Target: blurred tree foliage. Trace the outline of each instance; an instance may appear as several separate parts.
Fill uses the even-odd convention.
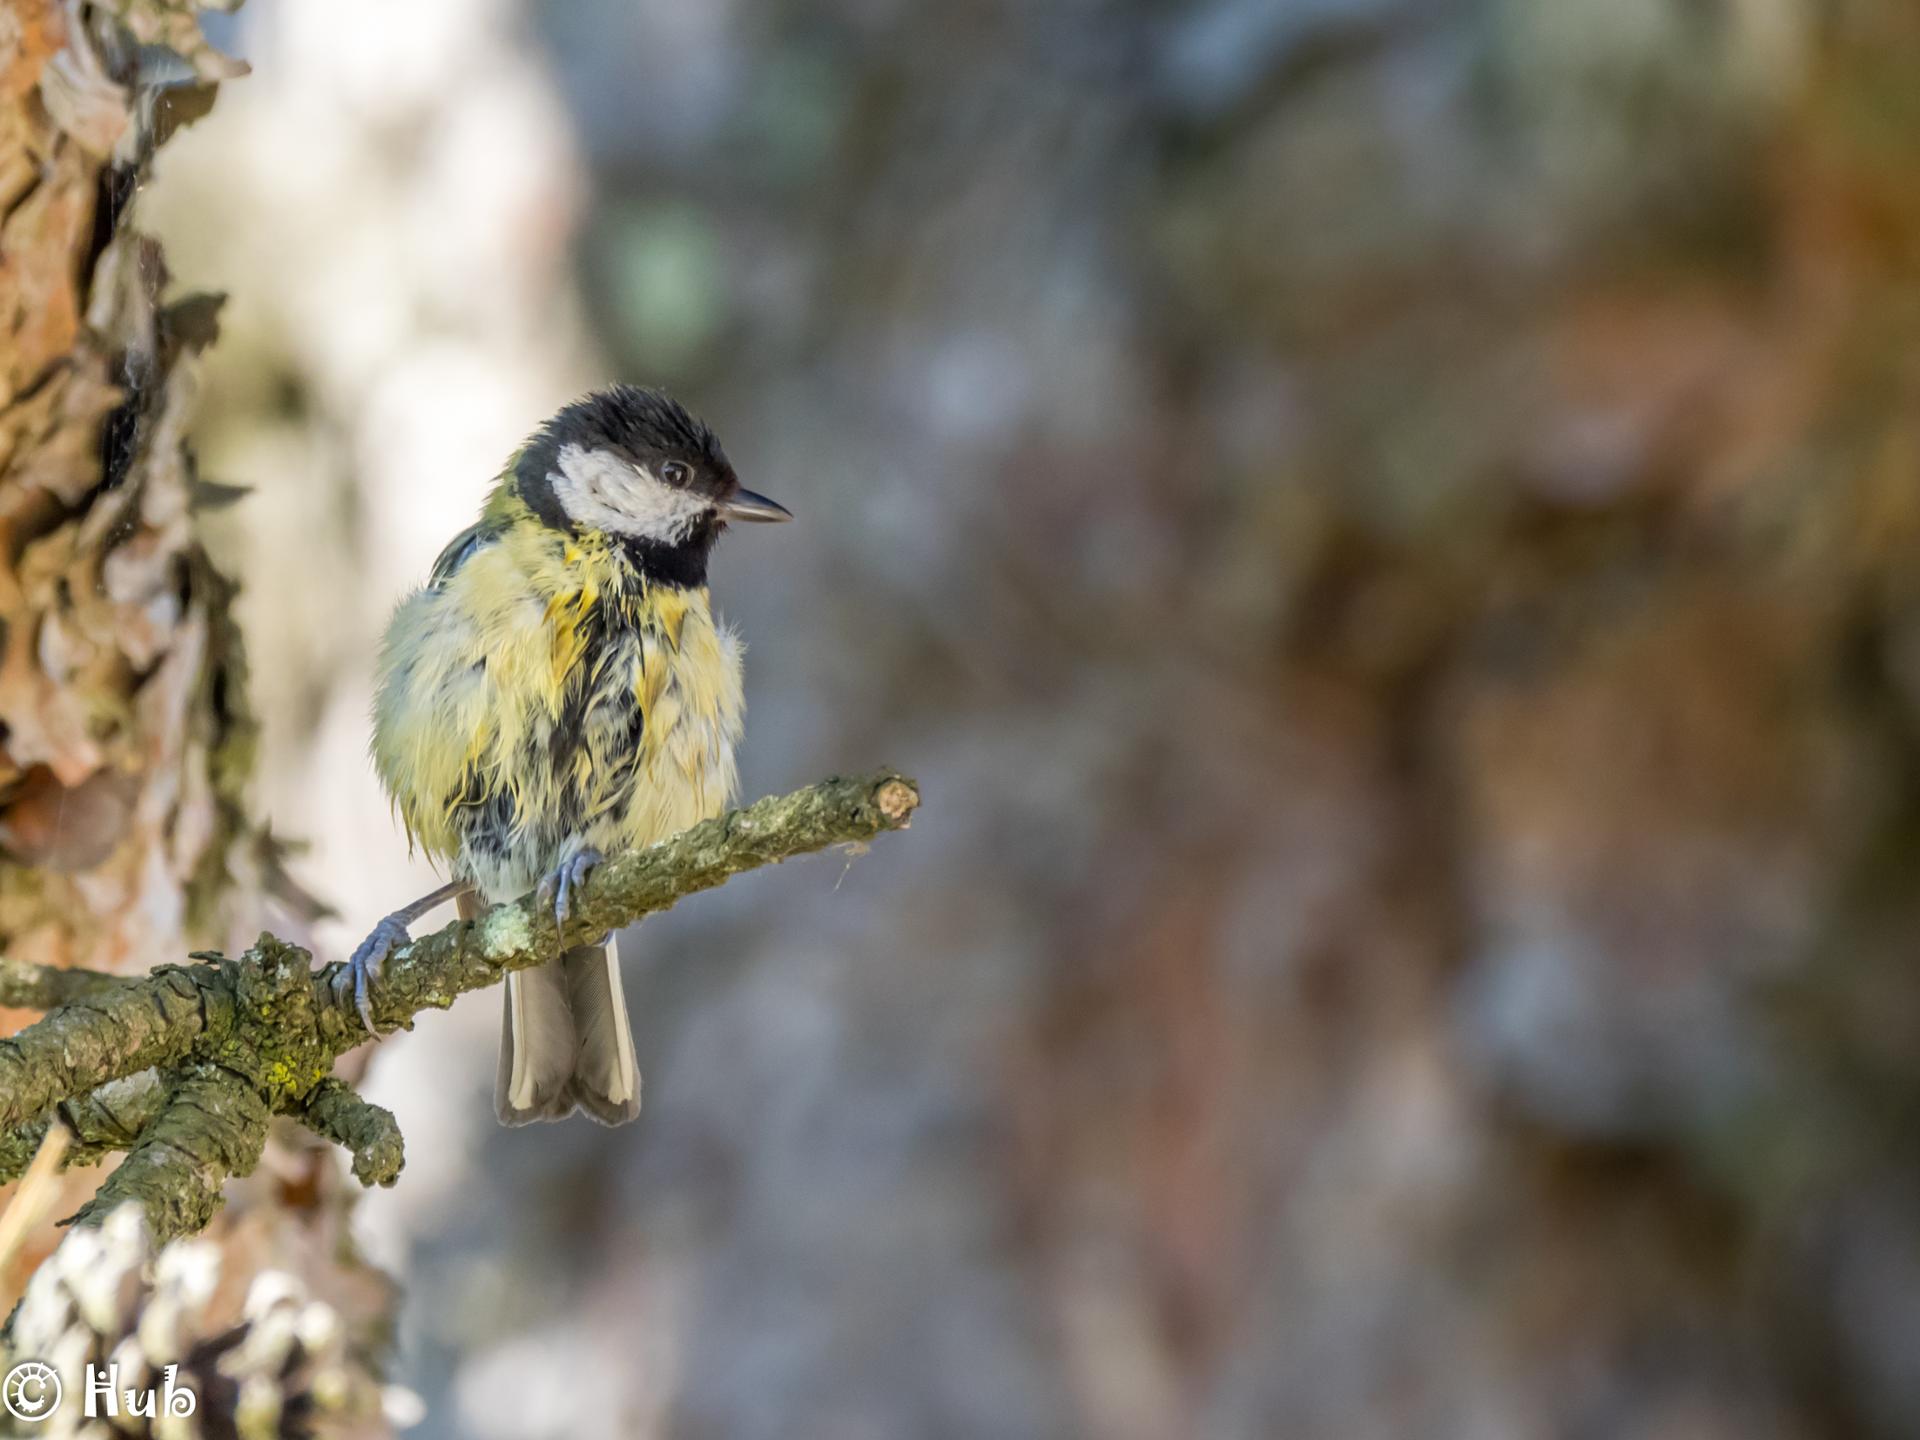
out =
[[[674,5],[537,7],[605,191],[581,253],[628,367],[690,387],[808,523],[816,551],[754,655],[761,703],[753,743],[803,754],[881,743],[977,812],[870,922],[911,955],[851,939],[862,999],[830,981],[811,992],[856,1031],[888,1027],[952,1066],[820,1056],[826,1107],[914,1095],[957,1134],[885,1141],[884,1203],[804,1233],[848,1265],[918,1215],[891,1253],[911,1277],[845,1285],[750,1259],[794,1232],[714,1227],[700,1334],[771,1338],[753,1308],[804,1295],[824,1319],[785,1350],[778,1426],[721,1358],[689,1357],[677,1411],[693,1433],[830,1435],[851,1414],[888,1433],[1288,1436],[1920,1434],[1919,971],[1913,963],[1920,750],[1920,9],[1809,0],[1341,0],[922,7],[798,0],[698,20]],[[838,1195],[827,1161],[761,1167],[744,1154],[766,1138],[742,1109],[686,1122],[736,1165],[701,1193],[744,1206],[775,1184]],[[913,1358],[932,1350],[972,1378],[957,1394]]]

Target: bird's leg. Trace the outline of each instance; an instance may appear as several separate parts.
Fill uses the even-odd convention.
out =
[[[557,924],[564,926],[570,915],[572,890],[584,881],[589,872],[605,858],[600,851],[589,847],[561,863],[540,881],[536,894],[541,905],[551,905]]]
[[[337,984],[350,980],[356,1008],[369,1033],[378,1038],[381,1034],[372,1017],[369,989],[371,982],[379,978],[386,959],[393,950],[411,941],[408,926],[440,905],[454,898],[469,887],[463,882],[454,880],[382,918],[355,950]]]

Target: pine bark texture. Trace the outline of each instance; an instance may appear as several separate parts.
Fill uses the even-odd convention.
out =
[[[226,936],[228,925],[259,919],[268,847],[245,810],[255,731],[247,709],[244,659],[230,613],[233,590],[200,549],[194,530],[195,468],[185,442],[197,354],[214,334],[215,296],[162,299],[166,273],[157,245],[137,229],[130,207],[155,144],[212,103],[214,81],[239,69],[200,40],[193,7],[143,0],[97,5],[11,0],[0,6],[0,727],[0,950],[9,966],[38,967],[38,990],[7,987],[4,1003],[40,1006],[85,994],[92,979],[60,980],[61,969],[131,973]],[[17,1292],[20,1272],[0,1278],[0,1290]],[[6,1011],[0,1025],[11,1029],[28,1017]],[[21,1257],[31,1264],[45,1248],[41,1239]]]

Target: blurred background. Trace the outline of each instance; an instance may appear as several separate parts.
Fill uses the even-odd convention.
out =
[[[182,287],[230,291],[197,422],[204,473],[252,492],[218,517],[218,554],[240,576],[274,830],[310,842],[299,876],[341,912],[317,937],[329,959],[423,885],[364,758],[375,637],[525,433],[565,400],[610,378],[665,384],[716,425],[746,482],[790,504],[801,523],[724,542],[713,587],[749,645],[748,797],[887,761],[918,775],[927,801],[910,836],[745,877],[624,939],[648,1104],[638,1126],[496,1129],[490,1104],[499,999],[480,994],[377,1048],[368,1085],[409,1137],[408,1175],[359,1204],[354,1233],[404,1284],[395,1375],[428,1399],[424,1437],[1194,1437],[1752,1440],[1920,1435],[1920,913],[1920,9],[1865,0],[979,0],[937,7],[878,0],[257,0],[211,32],[255,70],[164,152],[140,203]]]

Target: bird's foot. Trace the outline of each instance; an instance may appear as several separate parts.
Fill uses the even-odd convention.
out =
[[[598,850],[587,848],[560,864],[541,881],[537,890],[538,901],[543,905],[551,905],[557,924],[564,926],[570,917],[572,892],[604,858]]]
[[[378,1039],[382,1034],[372,1015],[369,985],[380,978],[386,960],[392,951],[411,942],[407,913],[397,912],[381,919],[352,954],[342,980],[350,979],[355,1006],[369,1034]]]

